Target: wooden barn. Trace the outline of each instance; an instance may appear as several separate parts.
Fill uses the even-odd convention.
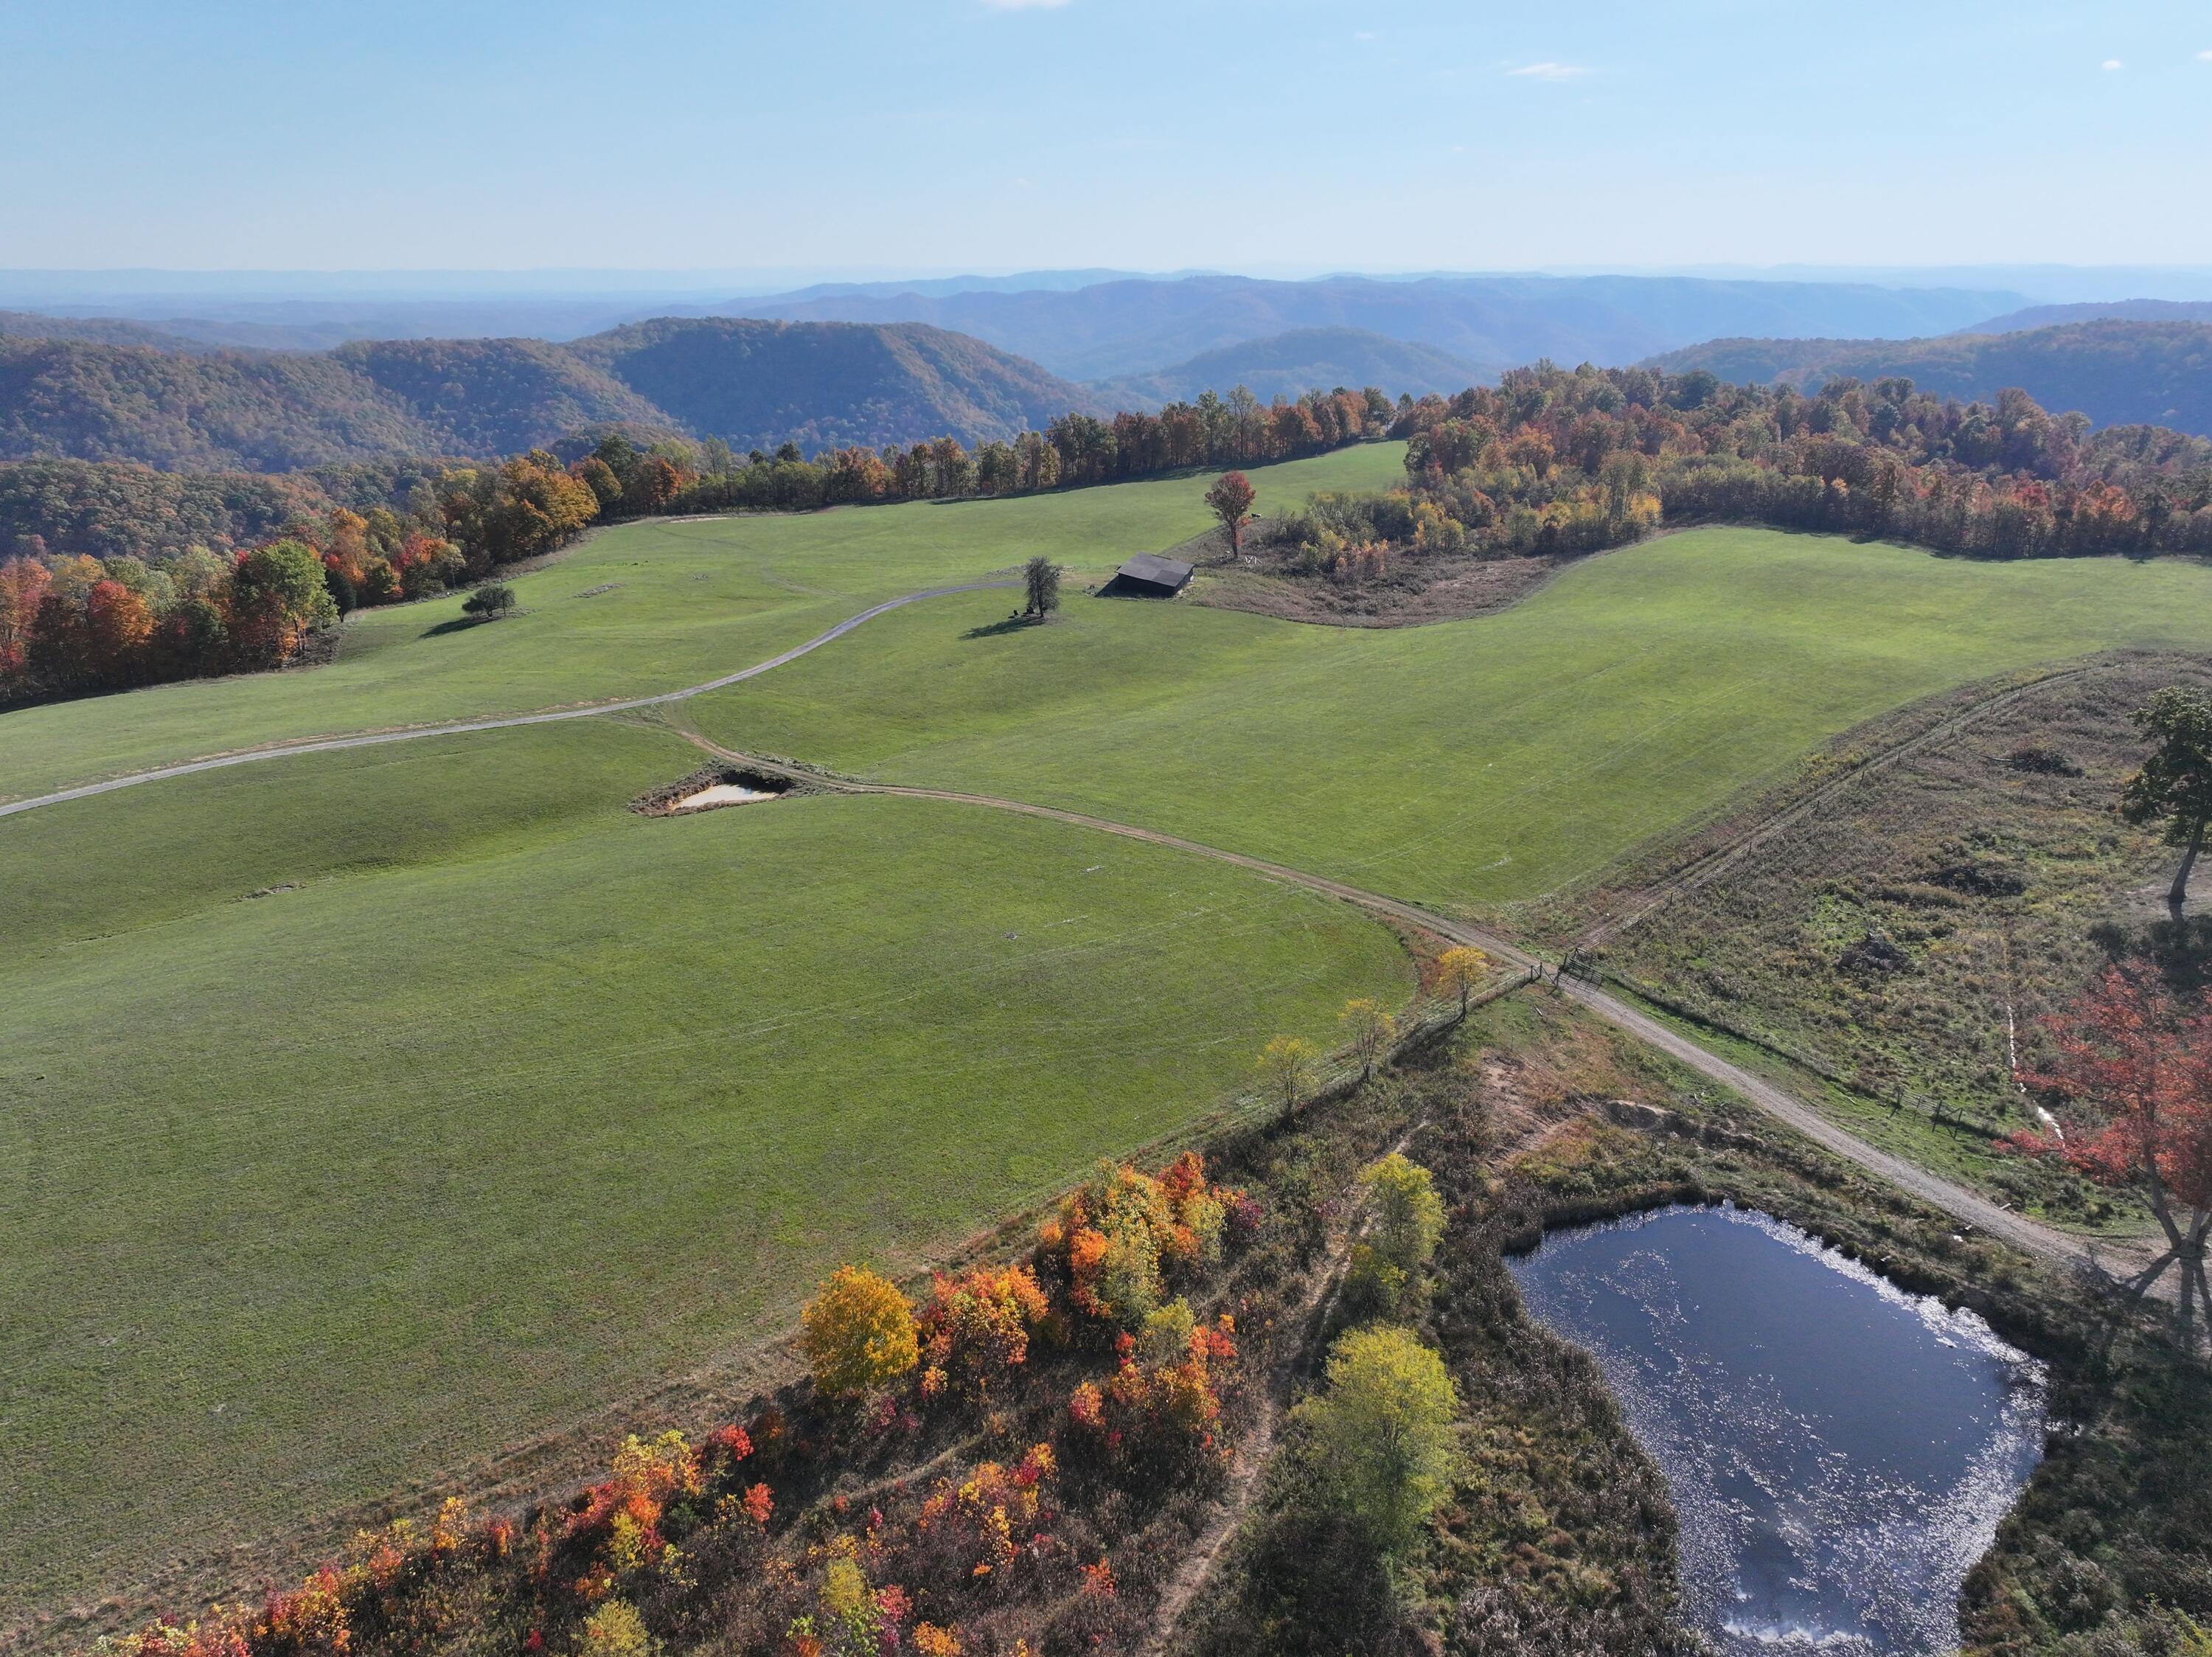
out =
[[[1194,567],[1191,564],[1153,554],[1138,554],[1123,564],[1101,592],[1101,596],[1122,596],[1168,599],[1176,596],[1190,580]]]

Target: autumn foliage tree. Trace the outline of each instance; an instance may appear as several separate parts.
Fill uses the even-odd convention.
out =
[[[1387,1555],[1401,1550],[1449,1495],[1458,1463],[1455,1442],[1455,1391],[1439,1356],[1406,1331],[1388,1326],[1351,1330],[1337,1340],[1326,1363],[1326,1387],[1297,1410],[1305,1458],[1350,1517],[1361,1526],[1377,1550]]]
[[[1232,560],[1241,557],[1241,534],[1255,498],[1255,490],[1242,471],[1231,471],[1218,478],[1207,490],[1205,498],[1206,505],[1229,532]]]
[[[2191,1005],[2177,1002],[2150,971],[2115,966],[2069,1013],[2047,1021],[2059,1056],[2049,1072],[2028,1080],[2067,1102],[2069,1123],[2048,1133],[2021,1133],[2011,1142],[2017,1150],[2061,1159],[2098,1185],[2136,1191],[2158,1222],[2167,1248],[2126,1285],[2130,1298],[2139,1298],[2171,1270],[2180,1278],[2179,1317],[2185,1340],[2192,1339],[2197,1308],[2212,1309],[2212,1292],[2206,1277],[2207,1236],[2212,1230],[2212,992]]]
[[[802,1313],[801,1343],[818,1388],[835,1396],[855,1395],[885,1385],[912,1370],[919,1361],[918,1331],[911,1301],[894,1283],[871,1270],[848,1265],[840,1267]]]
[[[1298,1036],[1279,1035],[1269,1039],[1261,1054],[1256,1065],[1267,1092],[1279,1101],[1286,1115],[1294,1110],[1310,1084],[1320,1054],[1314,1044]]]
[[[1361,1063],[1363,1081],[1371,1075],[1375,1062],[1396,1033],[1396,1020],[1380,1002],[1371,998],[1362,997],[1348,1001],[1339,1017],[1350,1050]]]
[[[1480,949],[1462,946],[1446,950],[1437,959],[1436,968],[1436,985],[1443,994],[1457,996],[1460,1003],[1459,1014],[1463,1019],[1469,1009],[1472,995],[1486,977],[1490,964],[1489,957]]]

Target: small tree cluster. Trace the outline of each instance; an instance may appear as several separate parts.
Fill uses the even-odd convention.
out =
[[[1043,1253],[1065,1264],[1073,1307],[1086,1317],[1134,1328],[1162,1303],[1164,1271],[1205,1267],[1215,1261],[1237,1194],[1208,1184],[1201,1157],[1187,1152],[1158,1179],[1125,1165],[1103,1165],[1094,1179],[1069,1197],[1040,1234]]]
[[[954,1384],[975,1398],[988,1395],[995,1382],[1027,1362],[1031,1331],[1048,1314],[1047,1301],[1029,1266],[978,1267],[957,1276],[935,1273],[920,1325],[927,1365],[923,1376],[923,1392],[933,1395]]]
[[[1345,1299],[1356,1315],[1369,1316],[1399,1311],[1419,1296],[1424,1275],[1443,1233],[1446,1212],[1430,1172],[1395,1151],[1363,1169],[1358,1183],[1365,1235],[1353,1248]]]
[[[1202,1458],[1220,1453],[1214,1433],[1223,1409],[1218,1386],[1237,1359],[1233,1320],[1224,1313],[1212,1327],[1198,1324],[1187,1301],[1179,1298],[1153,1312],[1136,1335],[1124,1331],[1117,1340],[1118,1368],[1103,1386],[1086,1380],[1077,1386],[1069,1404],[1070,1422],[1109,1455],[1166,1475],[1188,1465],[1194,1453]]]

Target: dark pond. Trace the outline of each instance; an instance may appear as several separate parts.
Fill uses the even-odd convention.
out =
[[[1837,1653],[1941,1653],[1956,1647],[1958,1588],[2040,1456],[2044,1420],[2041,1369],[2000,1340],[1978,1317],[1907,1295],[1792,1228],[1734,1209],[1674,1209],[1553,1234],[1511,1267],[1532,1316],[1596,1357],[1632,1429],[1665,1473],[1679,1514],[1686,1618],[1729,1654],[1799,1647]]]

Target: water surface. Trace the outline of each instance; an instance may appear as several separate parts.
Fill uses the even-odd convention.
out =
[[[1729,1654],[1800,1646],[1845,1654],[1937,1654],[1956,1647],[1959,1586],[2040,1456],[2044,1416],[2041,1368],[2001,1341],[1979,1318],[1904,1292],[1790,1226],[1735,1209],[1672,1209],[1553,1234],[1511,1267],[1531,1315],[1596,1357],[1632,1431],[1666,1474],[1679,1516],[1686,1617]]]

